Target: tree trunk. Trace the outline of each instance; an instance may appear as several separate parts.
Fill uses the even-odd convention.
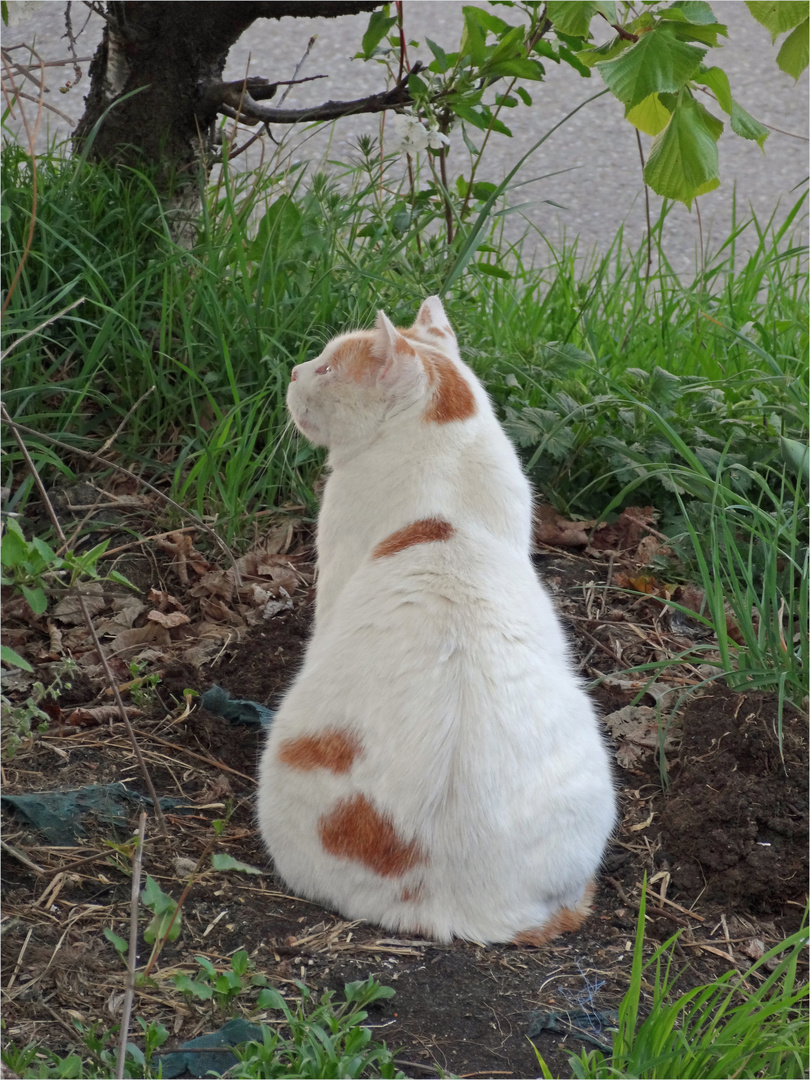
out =
[[[213,0],[209,2],[165,2],[149,0],[112,0],[106,4],[106,23],[102,39],[90,67],[91,86],[84,114],[74,133],[74,145],[93,159],[140,165],[154,163],[160,166],[158,182],[168,189],[195,180],[201,163],[207,172],[212,154],[216,116],[223,106],[222,75],[230,48],[257,18],[337,16],[375,9],[380,0],[242,2],[238,0]],[[274,91],[270,88],[254,97],[270,97]]]

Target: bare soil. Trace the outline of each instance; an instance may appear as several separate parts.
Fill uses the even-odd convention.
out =
[[[666,669],[650,698],[624,669],[684,649],[657,599],[615,588],[615,556],[547,552],[537,562],[566,622],[584,678],[602,680],[593,692],[606,717],[631,704],[659,705],[670,730],[662,759],[641,740],[616,768],[623,820],[605,859],[593,915],[581,930],[541,948],[434,943],[417,937],[397,938],[288,894],[269,868],[254,825],[253,800],[261,733],[196,708],[185,716],[185,689],[203,691],[216,682],[237,697],[273,706],[296,672],[308,634],[312,591],[299,590],[292,606],[242,631],[214,657],[197,666],[164,646],[160,685],[149,709],[132,720],[157,790],[194,808],[168,813],[169,840],[160,839],[150,819],[143,869],[177,900],[198,860],[203,864],[183,903],[182,934],[164,948],[153,970],[154,986],[137,994],[134,1015],[162,1021],[172,1033],[171,1045],[218,1027],[225,1018],[178,995],[171,978],[195,971],[194,955],[205,955],[220,969],[240,947],[283,993],[294,1000],[299,979],[317,993],[372,974],[397,994],[371,1011],[375,1034],[396,1051],[406,1076],[535,1077],[540,1072],[528,1034],[537,1012],[562,1013],[557,1030],[544,1030],[532,1038],[555,1076],[570,1076],[567,1053],[609,1041],[609,1014],[627,990],[641,884],[646,873],[649,889],[645,955],[680,930],[675,956],[686,988],[731,970],[746,972],[755,958],[798,926],[806,904],[808,824],[806,717],[787,704],[780,719],[776,697],[754,690],[735,694],[696,662]],[[4,1038],[17,1044],[35,1041],[63,1051],[76,1040],[72,1021],[118,1023],[124,983],[123,964],[101,932],[107,926],[126,939],[130,912],[129,855],[110,849],[111,827],[88,823],[87,835],[70,848],[51,845],[22,821],[4,811],[6,857],[3,862],[4,932],[2,949]],[[60,717],[46,733],[27,741],[4,766],[5,794],[72,788],[124,779],[134,791],[144,787],[123,725],[115,719],[98,727],[76,727],[63,722],[75,706],[95,703],[104,695],[97,682],[79,676],[57,701]],[[259,876],[210,870],[213,826],[229,804],[234,808],[225,831],[213,846],[265,871]],[[166,564],[155,579],[185,597]],[[565,1015],[584,1007],[591,1021],[566,1024]],[[138,817],[134,808],[118,843],[133,835]],[[308,584],[303,550],[290,563]],[[141,936],[140,963],[151,953]]]

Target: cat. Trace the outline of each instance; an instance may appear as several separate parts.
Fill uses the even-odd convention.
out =
[[[295,425],[313,443],[327,447],[329,470],[317,530],[318,574],[314,630],[300,672],[278,708],[259,766],[259,827],[280,876],[298,894],[335,908],[346,917],[447,942],[453,938],[537,945],[580,925],[590,910],[594,876],[615,823],[615,798],[608,756],[593,708],[573,672],[558,619],[530,560],[532,497],[527,478],[482,386],[460,357],[457,340],[438,297],[429,297],[410,328],[398,329],[379,311],[374,330],[344,333],[292,372],[287,401]]]

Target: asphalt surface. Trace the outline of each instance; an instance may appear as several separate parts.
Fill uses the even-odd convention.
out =
[[[579,257],[607,249],[621,224],[631,245],[639,244],[645,231],[645,211],[638,145],[634,129],[623,119],[622,108],[610,94],[584,108],[561,127],[527,162],[517,180],[546,177],[511,194],[512,203],[534,200],[522,213],[509,216],[507,236],[515,239],[531,223],[535,230],[528,250],[540,264],[549,258],[543,235],[554,243],[579,237]],[[756,144],[733,135],[728,124],[720,140],[721,187],[700,199],[704,246],[715,249],[730,232],[735,194],[738,223],[752,207],[761,223],[783,219],[808,176],[808,72],[796,83],[777,68],[769,33],[754,21],[740,0],[714,2],[715,15],[729,26],[728,42],[711,62],[721,64],[729,76],[733,95],[752,115],[773,128],[763,153]],[[313,35],[316,39],[299,74],[327,74],[327,78],[292,88],[284,104],[292,109],[330,99],[353,99],[385,89],[386,70],[379,64],[352,60],[368,21],[367,14],[333,19],[258,20],[231,50],[225,76],[235,80],[248,71],[273,79],[290,78]],[[587,81],[569,67],[548,65],[546,83],[528,85],[535,105],[507,111],[504,117],[514,137],[492,136],[477,178],[499,182],[512,165],[547,131],[579,103],[604,87],[598,74]],[[3,45],[33,44],[45,61],[67,58],[63,0],[38,0],[31,4],[11,4],[13,25],[3,28]],[[277,137],[284,136],[284,160],[317,162],[325,155],[333,161],[351,161],[359,133],[379,134],[379,118],[351,117],[314,135],[299,128],[274,129]],[[405,0],[405,32],[423,45],[410,51],[411,58],[431,59],[423,40],[428,36],[449,52],[459,45],[463,4],[457,0]],[[72,67],[48,68],[48,101],[65,114],[65,119],[47,111],[38,140],[40,148],[48,138],[66,138],[81,114],[88,83],[86,62],[82,80],[65,94],[58,87],[73,78]],[[664,250],[677,271],[687,276],[694,270],[700,239],[696,212],[677,204],[667,221]],[[80,4],[73,3],[74,30],[88,22],[78,41],[78,55],[90,58],[100,37],[101,19]],[[450,175],[469,174],[469,159],[459,130],[451,133]],[[750,228],[740,242],[740,254],[756,245],[756,233]],[[247,163],[254,167],[262,155],[254,155]],[[653,196],[653,215],[661,201]],[[645,154],[651,140],[643,136]]]

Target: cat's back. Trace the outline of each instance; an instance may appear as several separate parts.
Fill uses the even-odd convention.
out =
[[[319,592],[318,619],[331,607],[365,553],[388,535],[417,521],[440,515],[475,524],[527,554],[530,546],[533,495],[515,452],[497,420],[484,387],[459,355],[456,338],[439,303],[426,302],[414,327],[398,331],[385,321],[375,337],[369,331],[341,336],[324,352],[334,387],[316,383],[314,390],[323,390],[322,408],[337,418],[329,456],[331,472],[325,487],[318,525]],[[380,339],[388,334],[390,371],[379,377]],[[370,407],[372,431],[361,431],[357,418],[364,404]],[[349,414],[343,394],[355,393],[358,406]],[[295,416],[297,392],[291,386],[290,406]],[[341,383],[340,371],[351,372]]]

